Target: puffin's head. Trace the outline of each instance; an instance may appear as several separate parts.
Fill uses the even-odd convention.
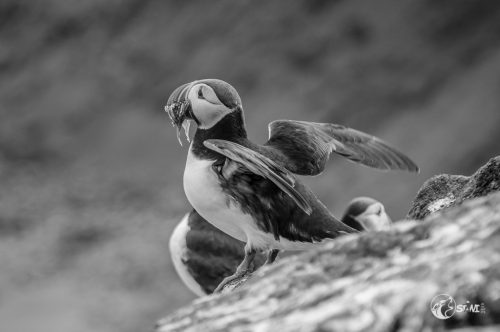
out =
[[[385,230],[389,229],[392,223],[391,219],[386,213],[383,204],[369,197],[359,197],[352,200],[344,214],[342,221],[351,227],[361,231],[365,230],[372,231]]]
[[[230,113],[241,108],[241,99],[236,90],[229,84],[221,80],[215,79],[203,79],[184,84],[175,89],[168,99],[165,109],[172,121],[172,125],[177,127],[177,136],[179,141],[182,145],[179,135],[180,128],[184,127],[188,141],[190,136],[188,136],[190,120],[194,120],[199,128],[206,129],[210,128],[225,116]]]

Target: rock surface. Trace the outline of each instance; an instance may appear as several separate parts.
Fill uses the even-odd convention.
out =
[[[413,219],[422,219],[432,213],[447,207],[455,206],[467,199],[483,196],[496,191],[500,191],[500,156],[491,159],[482,167],[469,177],[458,175],[437,175],[426,181],[419,191],[408,213],[408,218]]]
[[[285,258],[270,266],[265,266],[243,281],[228,287],[223,294],[204,297],[162,319],[157,325],[157,331],[332,331],[424,331],[470,327],[496,331],[500,322],[500,193],[491,193],[499,189],[500,171],[500,157],[495,157],[470,177],[441,175],[427,181],[417,195],[409,214],[420,221],[406,221],[397,223],[392,230],[346,236],[304,254]],[[429,308],[432,297],[443,293],[450,294],[458,304],[472,303],[484,305],[484,313],[460,312],[445,320],[435,319]],[[486,197],[475,198],[490,193]]]

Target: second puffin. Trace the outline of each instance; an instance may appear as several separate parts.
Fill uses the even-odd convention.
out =
[[[356,231],[333,216],[309,188],[300,182],[296,175],[317,175],[323,171],[332,151],[355,162],[379,169],[396,169],[417,172],[418,168],[411,159],[376,137],[340,125],[287,120],[279,120],[269,123],[269,140],[262,145],[256,144],[247,139],[241,99],[236,90],[228,83],[215,79],[204,79],[185,84],[175,89],[169,98],[165,108],[177,130],[178,140],[180,128],[184,127],[188,141],[189,125],[191,120],[197,124],[197,129],[189,149],[183,180],[185,193],[189,201],[202,217],[224,232],[245,243],[245,257],[233,275],[224,279],[216,291],[221,290],[225,284],[246,273],[257,251],[269,250],[268,262],[272,262],[279,250],[301,250],[327,239]]]

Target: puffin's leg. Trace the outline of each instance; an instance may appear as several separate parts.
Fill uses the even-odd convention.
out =
[[[249,272],[254,259],[256,254],[256,250],[247,245],[245,248],[245,256],[243,260],[237,268],[234,274],[225,278],[217,287],[214,291],[215,294],[221,292],[225,285],[234,280],[242,277],[248,272]]]
[[[280,251],[281,250],[276,249],[272,249],[268,251],[267,258],[265,262],[265,265],[268,265],[273,263],[276,259]]]

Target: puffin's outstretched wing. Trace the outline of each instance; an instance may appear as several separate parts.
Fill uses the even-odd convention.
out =
[[[304,175],[316,175],[322,172],[331,153],[334,152],[356,162],[367,166],[384,170],[394,169],[415,172],[419,171],[418,166],[408,157],[378,138],[350,128],[335,124],[321,123],[287,120],[277,120],[269,123],[269,139],[264,146],[272,148],[282,153],[286,159],[286,168],[295,174]]]
[[[225,156],[230,159],[245,166],[251,172],[266,178],[273,182],[279,188],[293,199],[296,203],[306,214],[310,215],[313,210],[307,201],[298,191],[294,189],[295,181],[294,176],[285,168],[279,165],[267,157],[257,152],[236,143],[224,140],[216,139],[209,139],[202,142],[206,147]]]

